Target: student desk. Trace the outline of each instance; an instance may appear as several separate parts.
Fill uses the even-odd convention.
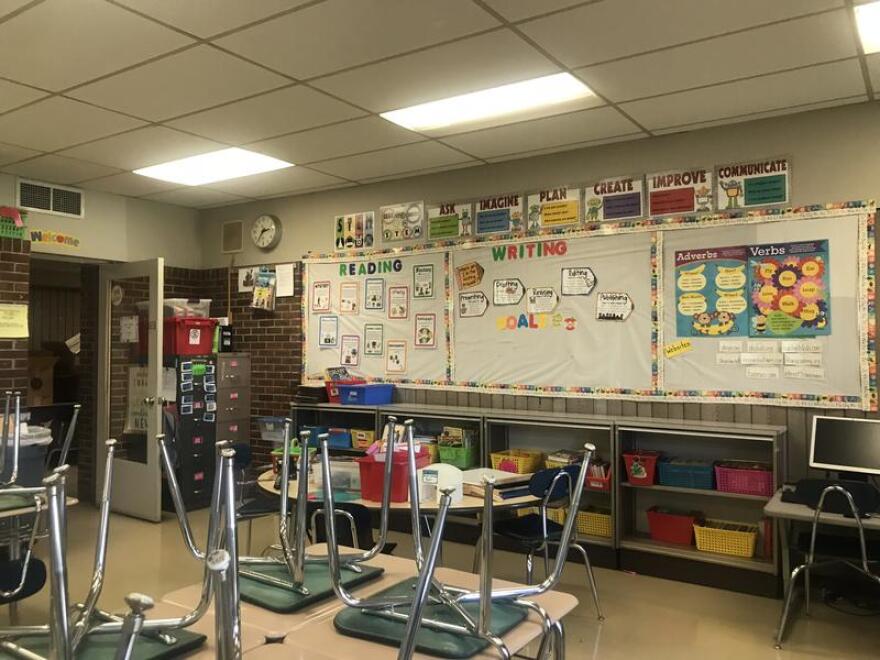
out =
[[[788,588],[791,571],[790,563],[789,538],[794,522],[802,522],[812,524],[815,514],[815,510],[803,504],[791,503],[782,501],[782,493],[784,489],[779,489],[764,507],[764,514],[768,517],[778,520],[784,588]],[[820,524],[851,528],[856,528],[857,524],[854,518],[849,518],[839,514],[822,512],[819,517]],[[862,525],[865,530],[880,531],[880,514],[874,517],[862,519]]]
[[[208,639],[202,647],[185,656],[186,658],[212,659],[217,657],[214,640],[215,622],[212,608],[198,622],[186,629],[191,632],[206,635]],[[272,632],[247,623],[242,623],[242,650],[246,652],[263,646],[266,642],[266,637]],[[148,619],[179,618],[189,613],[192,609],[165,602],[157,602],[154,607],[146,613]],[[174,631],[168,631],[173,635]]]

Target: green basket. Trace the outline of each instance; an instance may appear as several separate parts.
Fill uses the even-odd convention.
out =
[[[467,447],[447,446],[439,445],[439,452],[440,462],[452,465],[461,469],[468,469],[477,465],[478,461],[478,448],[475,446]]]
[[[0,217],[0,237],[16,239],[21,239],[25,238],[26,226],[17,227],[11,218],[4,217]]]

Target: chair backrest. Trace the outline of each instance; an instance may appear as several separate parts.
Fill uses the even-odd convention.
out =
[[[52,441],[47,450],[47,468],[57,467],[49,463],[61,452],[73,415],[75,403],[60,403],[40,406],[32,406],[23,411],[29,415],[27,420],[28,426],[40,426],[50,429],[52,436]]]
[[[532,477],[529,483],[529,488],[530,494],[534,497],[544,499],[546,496],[548,501],[558,500],[569,496],[570,492],[570,486],[575,483],[579,474],[581,465],[579,464],[574,464],[561,468],[551,468],[538,471]],[[560,478],[553,486],[553,482],[557,475],[562,472],[568,472],[570,479]],[[554,491],[547,496],[552,485]]]
[[[250,445],[246,443],[235,443],[231,446],[235,450],[234,467],[238,470],[245,470],[250,466],[253,459],[253,454]]]
[[[370,511],[364,505],[348,502],[336,502],[335,506],[336,510],[348,512],[354,521],[357,538],[352,538],[350,522],[345,516],[335,515],[338,544],[363,549],[370,549],[374,543],[372,528],[372,519]],[[307,513],[310,522],[314,513],[318,510],[322,511],[315,516],[314,539],[315,543],[327,542],[324,519],[324,501],[308,502]]]
[[[880,493],[871,483],[848,480],[809,479],[798,482],[798,494],[809,507],[817,509],[822,492],[829,486],[836,485],[840,486],[850,494],[857,510],[861,514],[876,512],[880,506]],[[822,504],[822,511],[828,513],[835,513],[852,516],[851,508],[844,494],[832,491],[826,495]]]

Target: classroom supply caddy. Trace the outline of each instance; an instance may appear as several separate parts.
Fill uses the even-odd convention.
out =
[[[624,452],[623,454],[628,482],[634,485],[641,486],[651,486],[655,483],[656,465],[658,460],[662,455],[660,451],[638,450]]]
[[[714,488],[714,473],[713,464],[701,461],[678,458],[665,458],[658,461],[657,466],[659,476],[658,480],[661,485],[676,487],[710,490]]]
[[[491,453],[492,468],[495,469],[518,474],[530,474],[540,469],[544,456],[542,452],[533,450],[517,449],[510,449]]]
[[[724,492],[771,497],[774,491],[772,471],[767,464],[742,461],[725,461],[719,463],[714,467],[718,490]]]
[[[707,519],[701,523],[693,525],[697,549],[704,552],[709,552],[740,557],[750,558],[754,556],[759,527],[753,525],[714,519]]]
[[[651,538],[655,541],[680,545],[693,545],[695,523],[702,519],[702,514],[698,512],[684,512],[653,506],[646,511]]]

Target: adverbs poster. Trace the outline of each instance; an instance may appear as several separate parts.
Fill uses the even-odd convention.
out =
[[[687,170],[671,171],[647,175],[649,206],[649,216],[659,216],[712,211],[714,193],[712,181],[713,176],[711,171],[704,168],[696,168]]]
[[[585,212],[586,222],[590,223],[611,220],[618,221],[639,218],[644,215],[644,181],[643,176],[637,177],[620,177],[604,179],[585,189]]]
[[[749,336],[788,337],[831,335],[830,282],[830,257],[827,239],[792,243],[781,243],[752,246],[748,247],[749,263],[749,289],[752,305]]]
[[[461,237],[473,236],[473,205],[469,203],[442,203],[428,208],[428,236],[429,240],[451,239]]]
[[[790,176],[788,159],[778,158],[722,166],[717,169],[717,210],[732,210],[772,205],[788,204],[790,196]]]
[[[436,315],[432,313],[420,313],[415,315],[415,327],[414,348],[436,348]]]
[[[383,324],[364,324],[364,356],[379,356],[383,354],[384,334]]]
[[[409,202],[380,207],[383,242],[388,243],[421,239],[424,234],[424,223],[425,219],[423,202]]]
[[[403,340],[388,340],[386,344],[386,372],[390,374],[402,374],[407,372],[407,343]]]
[[[434,266],[431,264],[413,265],[413,298],[434,298]]]
[[[727,337],[748,335],[748,306],[746,298],[747,284],[746,259],[747,249],[741,246],[679,251],[675,252],[676,292],[676,328],[678,337]]]
[[[358,366],[360,357],[360,337],[357,335],[342,335],[340,343],[340,364],[344,366]]]
[[[562,187],[540,191],[527,197],[527,207],[528,231],[538,231],[542,229],[575,225],[580,223],[580,208],[581,188],[574,188]]]
[[[336,216],[335,221],[335,239],[334,243],[337,250],[350,249],[368,249],[374,247],[374,211],[356,213]]]
[[[517,194],[510,194],[482,199],[477,202],[475,214],[476,222],[476,233],[481,235],[519,232],[523,230],[522,206],[521,196]]]

